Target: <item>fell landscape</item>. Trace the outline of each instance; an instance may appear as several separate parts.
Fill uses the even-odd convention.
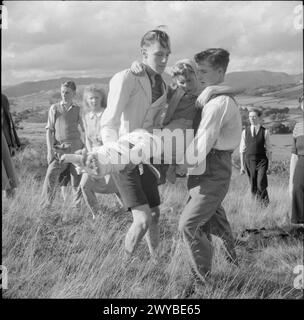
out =
[[[160,225],[161,229],[161,242],[159,250],[159,260],[157,264],[150,262],[147,246],[143,240],[129,265],[123,262],[123,244],[126,231],[131,222],[131,215],[120,207],[113,195],[97,195],[103,211],[93,222],[87,208],[83,207],[79,213],[72,210],[70,198],[64,204],[59,191],[51,211],[41,211],[38,205],[43,181],[47,166],[46,159],[45,130],[48,109],[58,98],[58,89],[64,78],[2,88],[9,98],[13,116],[19,128],[18,133],[24,145],[13,159],[20,180],[15,199],[2,199],[2,263],[9,271],[9,288],[2,293],[4,298],[191,298],[245,299],[252,298],[285,299],[297,299],[302,297],[302,291],[294,287],[294,267],[303,263],[303,234],[297,232],[289,225],[290,215],[290,199],[288,193],[289,159],[292,138],[289,126],[301,116],[297,100],[303,87],[300,76],[292,76],[263,71],[242,75],[248,80],[246,94],[236,97],[245,120],[247,107],[258,106],[266,110],[288,108],[281,112],[270,112],[265,118],[265,126],[271,127],[279,122],[289,128],[288,133],[273,133],[271,139],[273,146],[273,161],[270,166],[269,185],[270,205],[264,209],[250,199],[249,183],[246,176],[240,176],[238,149],[233,154],[234,165],[230,190],[223,203],[235,237],[240,266],[236,267],[226,262],[224,248],[220,239],[214,236],[213,241],[215,247],[212,276],[208,283],[189,292],[188,287],[191,276],[190,269],[185,258],[185,249],[177,231],[178,219],[187,198],[186,179],[179,179],[175,185],[169,183],[160,186],[162,198]],[[94,82],[107,88],[109,79],[90,78],[86,79],[74,79],[78,87],[77,102],[81,104],[82,89],[85,85]],[[231,82],[240,81],[242,73],[234,73],[227,76]],[[62,213],[68,211],[72,215],[68,222],[61,221]]]

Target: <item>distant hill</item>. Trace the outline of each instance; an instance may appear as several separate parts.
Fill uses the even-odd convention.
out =
[[[303,84],[295,86],[294,86],[290,88],[286,88],[281,90],[273,91],[264,94],[261,96],[270,96],[280,98],[292,99],[296,99],[302,95],[303,95]]]
[[[102,84],[108,84],[110,77],[104,78],[80,78],[62,77],[64,78],[45,80],[40,81],[24,82],[16,85],[3,87],[2,89],[4,94],[6,94],[9,98],[14,97],[18,97],[35,93],[42,91],[59,90],[61,84],[66,81],[70,80],[74,81],[78,85],[88,85],[93,83]]]
[[[303,74],[291,75],[281,72],[273,72],[262,70],[258,71],[253,71],[235,72],[227,73],[226,80],[230,85],[235,86],[242,84],[246,89],[253,89],[262,87],[267,86],[274,86],[286,84],[298,84],[300,80],[303,80]]]
[[[298,84],[301,79],[303,80],[303,74],[294,75],[290,75],[286,73],[278,72],[273,72],[261,70],[262,71],[255,71],[233,72],[227,74],[226,79],[229,84],[233,86],[237,86],[242,85],[250,91],[260,87],[271,86],[275,87],[279,85],[294,84],[294,85]],[[110,77],[102,78],[68,78],[63,78],[29,82],[25,82],[15,85],[2,87],[2,90],[9,98],[14,97],[20,97],[26,95],[28,95],[42,91],[58,90],[62,82],[69,80],[74,80],[77,86],[95,83],[105,85],[109,84]],[[171,83],[172,79],[169,74],[164,73],[164,78],[167,83]]]

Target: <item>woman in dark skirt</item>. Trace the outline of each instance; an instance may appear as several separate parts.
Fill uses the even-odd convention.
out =
[[[293,143],[291,159],[290,164],[290,179],[289,184],[292,201],[292,211],[291,222],[294,224],[304,224],[304,120],[303,99],[303,95],[299,100],[303,114],[302,120],[298,123],[296,125],[293,132]]]

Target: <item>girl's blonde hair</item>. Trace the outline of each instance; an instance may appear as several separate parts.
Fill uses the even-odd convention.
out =
[[[94,84],[92,84],[86,87],[85,88],[83,92],[83,113],[85,113],[89,112],[90,109],[87,102],[87,98],[88,94],[93,93],[97,93],[100,95],[101,99],[101,106],[102,108],[106,108],[107,100],[107,96],[106,91],[102,88]]]
[[[191,75],[189,74],[195,74],[197,77],[197,69],[194,62],[192,60],[188,59],[182,59],[175,63],[175,65],[171,68],[171,72],[170,72],[172,77],[175,78],[181,75],[187,78]]]

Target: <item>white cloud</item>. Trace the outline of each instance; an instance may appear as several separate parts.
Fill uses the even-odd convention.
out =
[[[294,26],[295,13],[294,9],[301,1],[265,2],[241,1],[199,1],[76,1],[41,1],[37,2],[23,1],[4,2],[8,9],[8,30],[2,30],[2,75],[4,83],[15,83],[29,78],[36,81],[42,77],[55,77],[78,72],[84,75],[110,75],[129,66],[133,60],[140,59],[139,43],[142,36],[146,31],[160,25],[164,25],[171,38],[172,50],[169,65],[181,58],[192,57],[195,53],[210,47],[224,47],[230,51],[231,57],[230,71],[243,69],[250,70],[263,69],[293,73],[300,73],[303,67],[303,49],[302,30],[297,30]]]

